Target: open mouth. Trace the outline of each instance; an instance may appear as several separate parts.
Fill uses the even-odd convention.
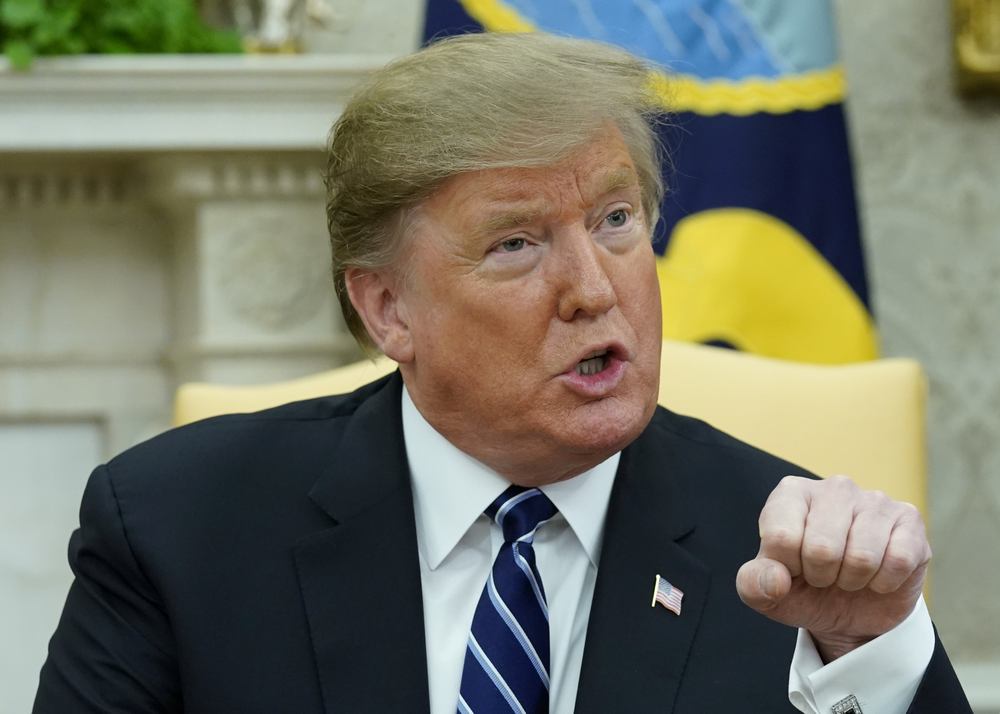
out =
[[[578,362],[575,368],[576,373],[583,376],[588,376],[597,374],[605,369],[611,356],[609,350],[605,349],[590,354]]]
[[[593,350],[584,354],[562,374],[563,382],[568,388],[589,401],[609,396],[618,388],[628,368],[629,359],[626,349],[618,342],[610,342],[601,347],[593,344],[583,348]]]

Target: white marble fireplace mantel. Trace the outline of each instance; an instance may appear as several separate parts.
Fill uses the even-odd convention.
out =
[[[111,370],[144,367],[161,382],[157,400],[132,399],[149,411],[156,400],[161,423],[169,408],[169,390],[183,380],[255,381],[288,377],[332,364],[355,354],[338,318],[329,283],[323,214],[322,149],[329,129],[357,82],[392,57],[385,54],[280,56],[201,55],[93,56],[38,59],[29,71],[19,73],[0,60],[0,414],[51,412],[50,399],[24,383],[26,369],[34,378],[51,369],[78,374],[98,366]],[[109,435],[109,452],[131,443],[142,430],[124,427]],[[17,389],[2,389],[14,378],[12,370],[18,370]],[[105,413],[108,407],[90,404],[89,413]],[[99,286],[87,279],[100,274]]]
[[[352,88],[366,75],[392,58],[388,55],[356,54],[352,55],[146,55],[39,58],[28,72],[15,72],[0,58],[0,152],[73,151],[101,152],[185,150],[320,150],[332,120],[337,116]]]

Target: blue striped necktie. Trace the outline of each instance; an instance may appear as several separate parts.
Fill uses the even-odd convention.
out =
[[[532,542],[537,528],[555,515],[557,509],[539,489],[511,486],[486,509],[485,514],[501,526],[504,542],[495,560],[474,615],[463,668],[458,707],[459,714],[543,714],[549,711],[549,643],[548,612],[542,582],[536,566]]]

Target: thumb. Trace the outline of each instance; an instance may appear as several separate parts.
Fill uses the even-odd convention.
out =
[[[792,582],[790,572],[783,564],[775,560],[759,556],[744,564],[738,572],[736,580],[737,591],[743,602],[756,611],[764,613],[778,606],[783,598],[790,592]]]

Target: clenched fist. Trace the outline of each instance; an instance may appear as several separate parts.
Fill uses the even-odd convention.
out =
[[[836,477],[821,481],[788,476],[771,493],[759,518],[761,545],[757,557],[742,566],[737,576],[737,590],[742,600],[751,608],[783,624],[809,630],[824,661],[829,662],[895,627],[909,615],[921,593],[931,552],[921,516],[915,506],[893,500],[879,491],[864,491],[846,477]]]

